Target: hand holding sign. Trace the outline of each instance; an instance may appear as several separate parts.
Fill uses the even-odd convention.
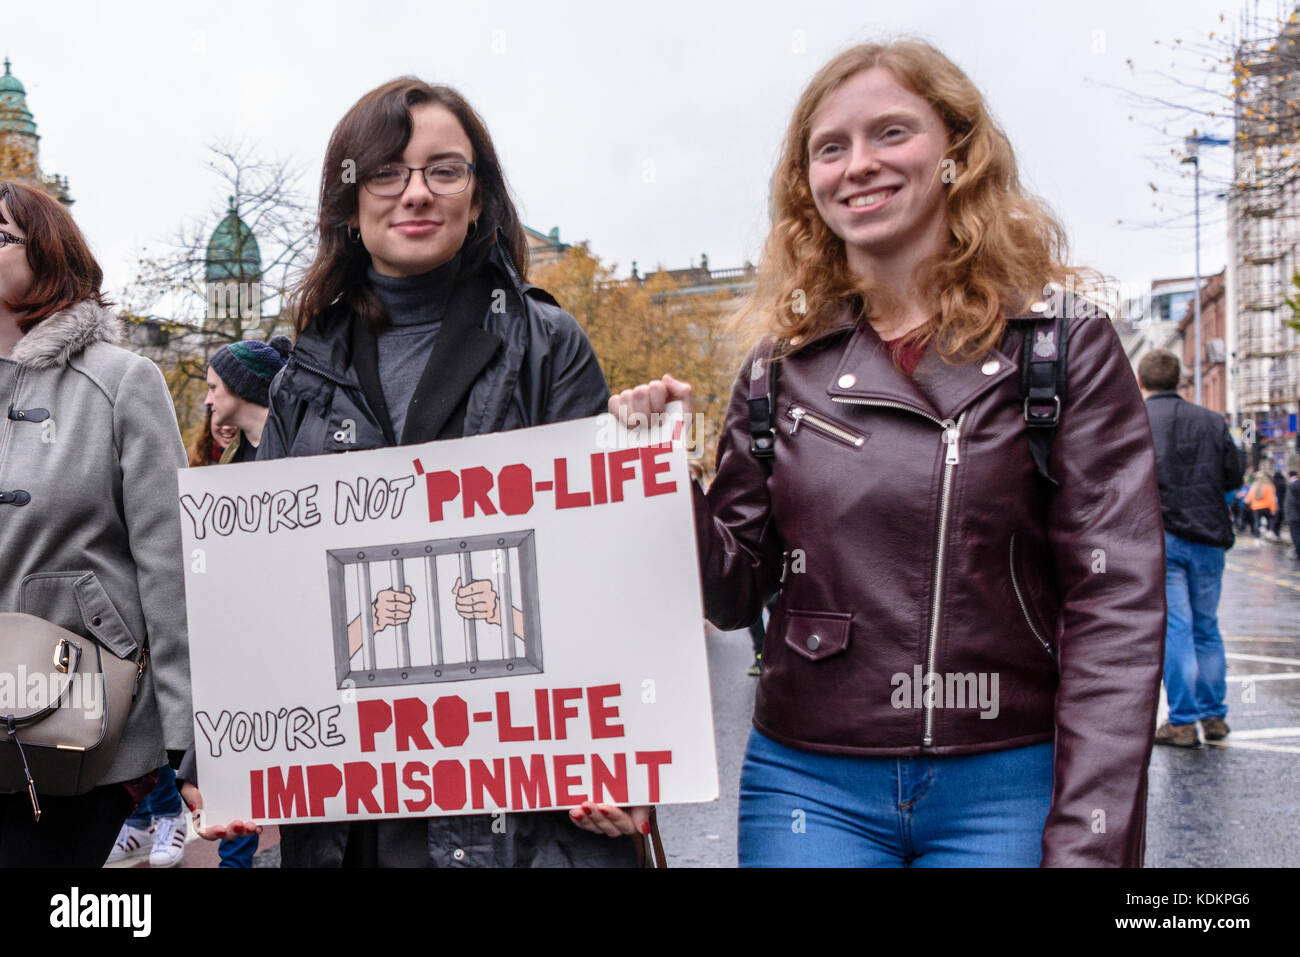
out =
[[[682,403],[683,418],[689,421],[693,415],[693,404],[690,385],[665,374],[661,380],[656,380],[611,396],[607,410],[616,417],[621,425],[630,426],[628,415],[639,415],[644,417],[641,421],[649,421],[650,414],[663,413],[668,403],[678,401]]]

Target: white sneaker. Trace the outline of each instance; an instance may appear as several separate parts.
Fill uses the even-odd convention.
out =
[[[183,811],[174,816],[161,816],[153,818],[154,830],[154,837],[149,859],[151,867],[164,868],[173,867],[179,864],[183,857],[187,831],[186,813]]]
[[[106,862],[110,864],[147,856],[151,853],[153,841],[154,829],[152,825],[148,828],[144,829],[134,827],[128,822],[124,822],[120,831],[116,842]]]

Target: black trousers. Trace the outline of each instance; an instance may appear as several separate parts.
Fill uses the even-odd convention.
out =
[[[39,822],[34,820],[28,793],[0,794],[0,868],[33,867],[56,867],[99,868],[103,866],[114,845],[117,836],[134,803],[131,795],[121,783],[99,786],[84,795],[71,797],[38,796],[42,814]]]
[[[1294,553],[1296,558],[1300,559],[1300,518],[1288,522],[1291,535]]]

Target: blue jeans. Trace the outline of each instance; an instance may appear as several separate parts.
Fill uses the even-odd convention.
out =
[[[1195,724],[1196,720],[1227,716],[1226,661],[1223,640],[1218,626],[1217,615],[1225,563],[1225,549],[1214,546],[1192,543],[1166,532],[1166,565],[1167,622],[1164,669],[1164,681],[1169,707],[1168,723],[1175,725]]]
[[[174,816],[180,813],[182,804],[176,784],[175,772],[167,765],[159,769],[157,785],[146,797],[127,820],[134,828],[143,829],[150,827],[152,816]]]
[[[259,835],[253,834],[234,838],[221,840],[219,846],[220,868],[252,868],[254,856],[259,846]]]
[[[829,755],[791,749],[752,729],[741,775],[739,823],[739,866],[918,867],[1037,867],[1041,861],[1041,841],[1053,787],[1053,746],[1052,742],[974,755],[906,758]]]

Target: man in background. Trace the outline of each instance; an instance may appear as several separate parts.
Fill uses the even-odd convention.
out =
[[[1230,732],[1226,719],[1226,659],[1217,617],[1226,552],[1235,539],[1225,494],[1243,483],[1242,460],[1220,415],[1182,399],[1176,391],[1181,373],[1179,361],[1170,351],[1155,350],[1142,357],[1137,372],[1152,429],[1166,542],[1167,620],[1164,679],[1169,708],[1168,720],[1155,731],[1155,743],[1180,747],[1199,747],[1198,718],[1206,740],[1220,740]]]

